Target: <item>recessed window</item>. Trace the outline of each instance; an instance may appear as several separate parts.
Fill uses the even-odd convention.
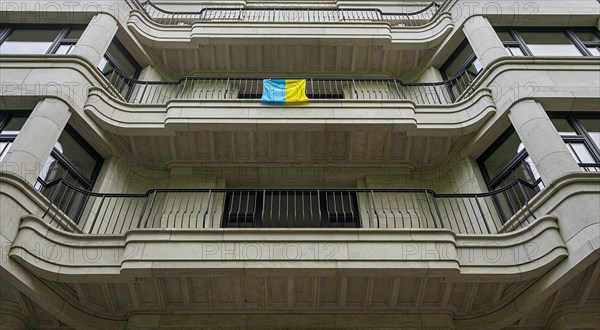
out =
[[[8,27],[2,34],[0,38],[0,54],[8,55],[17,54],[68,54],[72,49],[83,32],[83,28],[77,27],[64,27],[48,26],[40,28],[32,28],[25,26],[18,26],[16,27]]]
[[[598,31],[593,29],[566,29],[546,28],[542,29],[520,28],[497,28],[498,36],[510,54],[514,56],[600,56],[600,35]]]
[[[581,56],[582,54],[564,32],[521,32],[519,33],[534,56]]]
[[[38,183],[36,187],[41,190],[45,184],[61,178],[80,188],[91,190],[98,174],[103,160],[101,156],[90,146],[85,141],[71,126],[67,125],[65,129],[61,134],[38,178]],[[11,113],[10,112],[0,117],[0,141],[2,144],[0,147],[0,159],[4,157],[23,126],[27,120],[29,114],[21,112]]]
[[[564,116],[551,114],[551,120],[569,150],[577,162],[584,171],[600,171],[600,116],[569,114]]]
[[[141,70],[140,66],[133,57],[117,39],[113,39],[112,43],[109,46],[107,51],[98,66],[98,68],[102,73],[121,94],[126,97],[132,85],[129,81],[138,77]]]
[[[479,60],[476,56],[472,48],[466,39],[465,39],[443,65],[441,66],[440,71],[443,77],[447,82],[448,92],[453,100],[457,99],[470,85],[473,80],[480,72],[483,68]]]

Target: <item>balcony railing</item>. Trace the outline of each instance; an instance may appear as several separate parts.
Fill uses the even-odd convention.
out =
[[[473,92],[471,85],[476,76],[467,71],[460,75],[446,81],[430,83],[405,83],[398,79],[390,78],[377,79],[355,78],[306,78],[306,93],[311,100],[343,99],[348,100],[408,100],[418,104],[451,104]],[[199,77],[184,77],[177,81],[146,81],[131,79],[115,70],[105,75],[108,80],[124,97],[127,102],[141,104],[165,104],[168,100],[181,99],[214,100],[257,100],[261,98],[263,89],[263,78],[221,78]]]
[[[71,229],[73,220],[86,234],[122,234],[133,229],[273,228],[367,228],[390,229],[416,228],[427,229],[447,229],[462,234],[490,234],[509,231],[528,225],[527,221],[514,222],[507,228],[506,222],[518,212],[525,212],[526,220],[531,213],[528,209],[528,201],[540,190],[535,186],[519,179],[503,188],[489,193],[467,194],[438,194],[428,189],[153,189],[144,194],[99,193],[82,190],[61,179],[44,186],[43,192],[50,200],[49,208],[43,216],[50,224]]]
[[[190,25],[196,22],[236,22],[311,23],[340,23],[373,22],[385,22],[393,26],[418,26],[426,24],[433,19],[438,11],[440,5],[434,2],[418,6],[404,6],[403,11],[386,13],[378,9],[362,8],[356,8],[290,7],[206,7],[197,12],[174,12],[163,9],[155,5],[151,0],[141,2],[141,6],[150,19],[157,23],[165,25]]]

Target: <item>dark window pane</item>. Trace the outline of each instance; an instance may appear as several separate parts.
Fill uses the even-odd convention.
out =
[[[27,117],[14,116],[9,119],[9,120],[6,125],[2,130],[0,134],[5,135],[15,135],[19,133],[25,123],[27,119]]]
[[[81,36],[83,33],[84,29],[71,29],[67,34],[65,37],[65,39],[71,39],[78,40]]]
[[[445,73],[448,78],[451,78],[457,75],[462,67],[464,67],[467,63],[467,61],[473,53],[471,46],[468,43],[458,54],[451,62],[445,65]]]
[[[88,179],[92,180],[92,175],[96,166],[97,162],[95,158],[77,141],[75,140],[73,136],[66,131],[63,131],[58,140],[58,145],[54,148],[60,153]]]
[[[513,160],[518,154],[522,148],[521,142],[516,132],[513,132],[484,162],[483,164],[487,171],[491,180],[493,178]]]
[[[123,52],[113,42],[109,47],[107,52],[112,56],[118,66],[127,76],[132,77],[135,75],[137,68],[135,64],[130,61],[128,56]]]
[[[15,29],[9,36],[5,42],[0,45],[0,54],[45,54],[52,43],[59,33],[60,29]]]
[[[583,119],[580,119],[580,121],[583,126],[594,142],[599,149],[600,147],[600,118],[587,118]]]
[[[567,119],[563,118],[551,118],[551,120],[560,135],[565,136],[569,136],[578,135],[574,129],[570,124]]]
[[[520,32],[520,34],[534,55],[539,56],[582,56],[581,52],[573,45],[570,39],[562,32]]]
[[[595,33],[591,32],[575,32],[575,33],[580,40],[585,43],[588,42],[600,42],[600,37],[598,37]]]
[[[498,32],[498,37],[499,37],[501,41],[514,41],[514,39],[509,32]]]

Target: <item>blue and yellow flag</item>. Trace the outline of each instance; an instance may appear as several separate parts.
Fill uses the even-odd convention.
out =
[[[305,93],[306,85],[306,80],[283,80],[265,79],[263,82],[263,92],[261,100],[262,103],[275,104],[295,104],[308,102],[309,100]]]

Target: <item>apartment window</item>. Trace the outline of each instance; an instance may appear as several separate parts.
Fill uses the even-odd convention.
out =
[[[516,56],[600,56],[600,35],[598,30],[592,29],[535,29],[521,28],[515,29],[499,28],[497,31],[499,37],[510,54]]]
[[[0,54],[4,55],[19,54],[69,54],[83,32],[85,27],[81,26],[73,26],[65,27],[49,25],[47,26],[14,26],[6,27],[0,34]]]
[[[102,73],[121,94],[126,97],[131,86],[131,79],[136,79],[141,71],[141,67],[133,57],[121,43],[115,38],[109,46],[104,56],[98,66],[98,68]]]
[[[447,84],[450,96],[454,99],[458,98],[468,87],[474,78],[480,73],[483,68],[479,60],[476,56],[472,48],[466,38],[450,56],[440,69],[443,78],[449,82]]]
[[[78,188],[88,190],[92,189],[101,167],[103,159],[71,126],[67,125],[61,134],[49,157],[46,161],[38,178],[35,187],[44,193],[62,194],[62,191],[45,190],[45,186],[58,179],[63,179]],[[29,114],[22,112],[8,112],[0,118],[0,160],[4,157],[25,123]],[[76,201],[68,198],[63,198],[64,206],[59,200],[57,206],[74,219],[78,219],[78,214],[84,201],[80,200]]]
[[[543,184],[536,168],[515,131],[511,127],[477,160],[484,178],[490,191],[497,190],[500,192],[493,197],[494,204],[503,222],[505,222],[522,208],[527,205],[528,200],[544,188]],[[511,185],[514,181],[520,179],[523,183],[520,182],[516,185]]]
[[[579,115],[568,114],[564,115],[551,115],[551,120],[565,143],[568,149],[584,171],[600,171],[600,116],[586,115]]]
[[[520,140],[517,134],[513,129],[508,129],[478,160],[479,166],[490,190],[494,190],[505,186],[517,179],[520,179],[538,187],[541,190],[543,186],[541,179],[532,161]]]
[[[281,190],[241,191],[226,193],[222,227],[226,228],[245,227],[259,227],[276,228],[327,227],[356,228],[360,226],[358,208],[358,200],[355,192],[348,191],[314,190]]]

